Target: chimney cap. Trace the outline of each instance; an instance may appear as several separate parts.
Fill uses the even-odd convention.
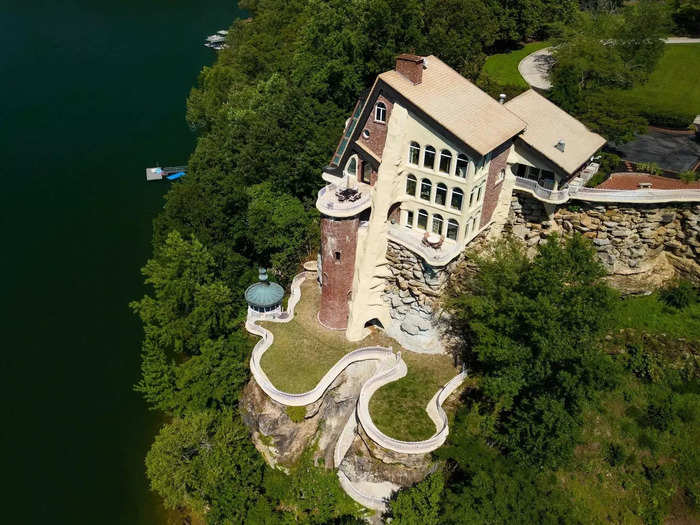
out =
[[[397,60],[401,60],[410,61],[415,63],[419,63],[424,61],[424,57],[418,55],[406,53],[405,53],[398,55]]]

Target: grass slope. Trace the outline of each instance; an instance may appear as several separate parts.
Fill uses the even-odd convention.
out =
[[[370,403],[370,412],[377,426],[388,435],[397,439],[414,440],[428,438],[436,429],[424,410],[426,405],[438,389],[458,373],[447,356],[417,354],[401,348],[396,341],[379,332],[374,332],[363,341],[351,343],[345,339],[344,331],[333,331],[323,328],[318,322],[316,317],[320,303],[320,292],[315,282],[309,278],[301,285],[302,297],[296,308],[294,320],[288,323],[259,323],[274,334],[274,343],[262,357],[261,366],[276,387],[289,393],[303,393],[313,388],[328,370],[345,354],[360,347],[375,345],[393,347],[395,351],[400,349],[408,368],[408,375],[399,381],[382,387],[373,397]]]
[[[644,115],[667,114],[677,114],[685,117],[689,124],[700,109],[700,44],[667,44],[664,49],[664,54],[647,82],[628,91],[618,91],[617,93],[636,107],[639,113]]]
[[[550,46],[549,42],[534,42],[525,45],[520,49],[505,53],[492,55],[487,58],[482,70],[493,80],[504,85],[510,85],[525,88],[529,87],[518,71],[518,65],[520,61],[528,55],[538,50]]]
[[[586,509],[592,523],[661,523],[665,519],[665,523],[698,523],[700,519],[700,506],[697,499],[700,494],[700,454],[697,447],[697,439],[700,434],[700,395],[697,371],[700,342],[700,306],[696,304],[680,311],[668,308],[655,295],[626,299],[617,313],[612,338],[605,342],[606,351],[612,353],[623,368],[619,384],[587,407],[584,413],[581,439],[571,462],[557,472],[558,479],[576,503]],[[648,407],[653,404],[670,407],[667,425],[659,427],[649,420]],[[641,349],[650,357],[642,361],[631,362],[630,344]],[[651,371],[651,378],[638,373],[646,367]]]

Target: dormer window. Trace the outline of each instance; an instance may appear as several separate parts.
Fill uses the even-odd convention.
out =
[[[386,114],[387,110],[386,105],[382,102],[378,102],[375,107],[375,122],[386,123]]]

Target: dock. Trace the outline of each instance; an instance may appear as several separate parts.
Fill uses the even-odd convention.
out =
[[[187,166],[174,166],[170,167],[156,167],[146,168],[146,181],[164,180],[162,179],[174,180],[185,175]]]

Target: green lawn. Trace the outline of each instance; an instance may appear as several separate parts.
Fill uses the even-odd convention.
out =
[[[620,96],[636,106],[640,114],[650,116],[656,114],[669,114],[683,116],[689,125],[694,117],[700,110],[700,44],[667,44],[664,49],[664,54],[656,68],[649,78],[648,82],[629,91],[619,91]]]
[[[670,337],[680,337],[695,340],[700,340],[700,303],[696,303],[681,311],[670,308],[660,301],[656,293],[645,297],[631,297],[623,300],[620,308],[615,314],[615,325],[619,328],[629,328],[653,334],[665,334]]]
[[[395,351],[400,350],[409,370],[407,376],[380,389],[371,399],[370,410],[372,417],[379,428],[388,435],[397,439],[414,440],[427,438],[435,432],[434,425],[425,412],[425,407],[437,390],[458,373],[448,356],[417,354],[404,349],[394,340],[376,330],[361,342],[347,342],[343,331],[333,331],[323,328],[316,319],[320,301],[320,292],[314,280],[308,279],[302,285],[302,297],[296,308],[294,320],[288,323],[260,323],[274,334],[274,343],[261,358],[261,366],[276,387],[289,393],[301,393],[312,389],[328,370],[345,354],[360,347],[376,345],[393,347]]]
[[[518,71],[518,65],[521,60],[528,55],[538,50],[550,46],[549,42],[534,42],[525,45],[520,49],[505,53],[492,55],[487,58],[482,70],[493,80],[500,84],[516,86],[524,88],[529,87]]]
[[[427,415],[425,409],[429,401],[439,389],[459,372],[452,364],[450,356],[418,354],[403,350],[402,356],[408,367],[408,374],[398,381],[387,384],[377,391],[370,401],[370,412],[375,423],[382,432],[394,438],[409,441],[426,439],[435,433],[436,429],[434,424]]]

